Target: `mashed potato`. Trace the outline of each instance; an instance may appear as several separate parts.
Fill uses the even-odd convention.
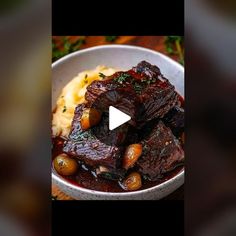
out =
[[[108,76],[114,74],[117,70],[103,66],[97,66],[94,70],[90,70],[81,72],[64,87],[61,94],[58,99],[56,104],[56,108],[53,114],[52,127],[52,132],[53,136],[59,136],[68,137],[71,127],[71,123],[73,119],[75,107],[79,104],[83,103],[85,100],[85,95],[87,86],[95,80],[102,80],[98,73],[102,73]]]

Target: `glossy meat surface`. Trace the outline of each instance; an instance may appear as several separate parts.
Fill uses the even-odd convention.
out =
[[[118,144],[122,142],[125,132],[121,132],[112,133],[112,139],[110,139],[110,145],[106,144],[96,137],[94,130],[92,128],[86,131],[82,131],[80,121],[83,111],[85,108],[85,104],[77,106],[72,124],[72,129],[68,139],[64,145],[63,151],[68,154],[74,156],[80,160],[84,161],[87,165],[91,166],[96,167],[100,165],[104,165],[113,168],[117,168],[119,165],[120,159],[123,151],[123,147],[118,147]],[[98,127],[95,127],[95,129],[101,129],[103,133],[101,134],[106,138],[109,131],[107,127],[107,122],[104,122],[103,118]],[[122,137],[119,136],[122,135]]]
[[[156,180],[163,177],[164,174],[170,172],[178,166],[183,165],[184,157],[184,153],[179,141],[175,137],[170,129],[164,125],[163,121],[159,121],[159,122],[151,132],[148,137],[147,137],[141,142],[143,147],[143,153],[140,159],[138,160],[137,165],[138,170],[146,177],[150,180]]]
[[[176,106],[170,110],[164,117],[163,120],[166,126],[167,125],[171,129],[175,136],[179,136],[184,130],[184,109],[178,106]]]
[[[154,66],[147,62],[141,61],[137,66],[126,72],[117,72],[111,76],[105,77],[104,80],[98,81],[94,81],[91,85],[87,87],[87,91],[85,96],[87,101],[91,105],[95,103],[99,100],[100,107],[109,107],[111,104],[131,116],[133,121],[133,125],[137,127],[142,127],[146,122],[156,118],[161,118],[178,103],[178,95],[175,91],[174,86],[170,84],[168,80],[160,73],[160,69],[156,66]]]

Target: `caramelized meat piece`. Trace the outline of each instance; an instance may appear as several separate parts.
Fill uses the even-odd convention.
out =
[[[153,181],[163,177],[164,174],[173,170],[178,166],[183,165],[184,159],[184,153],[178,140],[174,136],[169,128],[165,126],[163,122],[159,120],[159,122],[147,138],[141,142],[143,147],[143,154],[138,160],[136,165],[139,171],[150,180]]]
[[[112,131],[109,130],[109,117],[108,113],[103,113],[101,123],[91,129],[91,133],[98,139],[102,142],[108,144],[106,145],[115,146],[120,146],[124,143],[126,142],[127,137],[129,130],[128,124],[126,123]]]
[[[141,103],[143,104],[144,110],[141,119],[142,120],[146,122],[151,120],[155,118],[162,118],[169,110],[175,106],[178,101],[178,95],[175,91],[173,86],[168,82],[163,82],[165,83],[159,83],[161,84],[156,83],[147,87],[142,93],[140,96]]]
[[[171,129],[174,134],[174,135],[179,136],[184,130],[184,109],[180,107],[176,106],[170,110],[164,117],[163,120],[166,126],[167,125]]]
[[[141,61],[137,66],[132,68],[133,71],[139,74],[140,74],[145,77],[152,79],[158,79],[159,75],[161,77],[163,77],[163,76],[160,71],[160,70],[157,66],[153,65],[152,65],[149,63],[145,61]]]
[[[99,97],[103,94],[109,91],[113,91],[119,89],[117,90],[123,91],[127,91],[127,95],[132,89],[132,85],[131,87],[130,79],[129,75],[125,72],[117,72],[110,76],[107,76],[102,80],[93,81],[87,88],[87,91],[85,95],[85,99],[91,104],[93,104],[96,100]],[[128,78],[128,83],[127,81]]]
[[[135,67],[132,70],[139,74],[143,77],[145,77],[148,82],[148,86],[144,87],[139,97],[140,101],[143,105],[143,113],[140,119],[146,122],[151,120],[155,118],[161,118],[172,108],[178,103],[178,95],[175,91],[175,87],[161,74],[160,69],[156,66],[149,63],[145,61],[142,61]]]
[[[86,109],[85,103],[76,107],[75,114],[73,119],[71,132],[68,139],[64,145],[63,151],[68,154],[74,156],[88,165],[94,167],[100,166],[101,165],[113,168],[117,168],[121,163],[121,159],[123,151],[123,148],[118,146],[123,142],[125,138],[126,133],[124,129],[117,129],[117,131],[112,133],[112,134],[109,138],[110,142],[109,144],[105,143],[102,139],[98,139],[95,134],[97,132],[105,138],[109,136],[108,122],[107,121],[108,118],[103,116],[101,122],[96,126],[86,131],[82,131],[80,121],[84,109]]]
[[[131,78],[127,73],[123,72],[118,72],[113,75],[102,81],[94,81],[91,85],[87,87],[87,91],[85,95],[86,101],[87,99],[88,104],[94,108],[101,110],[103,112],[108,112],[109,106],[113,106],[132,117],[129,123],[136,127],[136,117],[138,117],[139,107],[140,103],[139,98],[136,94],[130,82]]]
[[[85,97],[90,105],[94,104],[98,100],[100,100],[99,106],[104,108],[112,105],[126,113],[132,117],[132,124],[137,127],[142,127],[146,122],[156,118],[161,118],[178,103],[178,96],[173,85],[171,85],[167,79],[163,77],[158,67],[144,61],[143,61],[131,70],[124,72],[119,72],[107,77],[101,81],[95,81],[88,86]]]

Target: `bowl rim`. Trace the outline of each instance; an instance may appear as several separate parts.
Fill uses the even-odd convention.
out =
[[[173,182],[176,181],[183,179],[184,181],[185,165],[182,170],[173,177],[161,183],[149,188],[130,192],[106,192],[89,189],[76,185],[71,183],[61,176],[60,176],[55,173],[54,172],[52,166],[51,168],[51,172],[52,180],[57,182],[55,184],[59,183],[74,190],[92,195],[109,196],[129,196],[141,194],[153,191],[154,190],[162,189],[164,186],[169,185]],[[179,70],[184,73],[184,67],[180,64],[167,56],[159,52],[146,48],[138,46],[129,45],[123,44],[117,44],[113,45],[101,45],[88,48],[79,50],[69,54],[61,58],[56,61],[51,65],[52,69],[63,62],[72,57],[75,57],[79,55],[99,49],[110,49],[115,48],[130,49],[134,49],[139,50],[158,55],[176,67],[178,67]]]
[[[127,192],[107,192],[89,189],[75,185],[71,183],[62,177],[56,174],[52,171],[52,177],[54,181],[59,182],[64,185],[78,191],[91,194],[93,195],[108,196],[110,195],[115,196],[127,196],[141,194],[153,191],[153,190],[160,189],[166,186],[166,185],[170,185],[172,182],[180,180],[183,178],[184,178],[184,168],[183,166],[183,170],[173,177],[159,184],[152,187],[140,190],[133,191]]]

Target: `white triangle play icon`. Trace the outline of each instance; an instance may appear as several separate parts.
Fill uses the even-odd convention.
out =
[[[109,106],[109,130],[112,130],[116,128],[130,120],[131,118],[130,116],[119,110],[112,106]]]

